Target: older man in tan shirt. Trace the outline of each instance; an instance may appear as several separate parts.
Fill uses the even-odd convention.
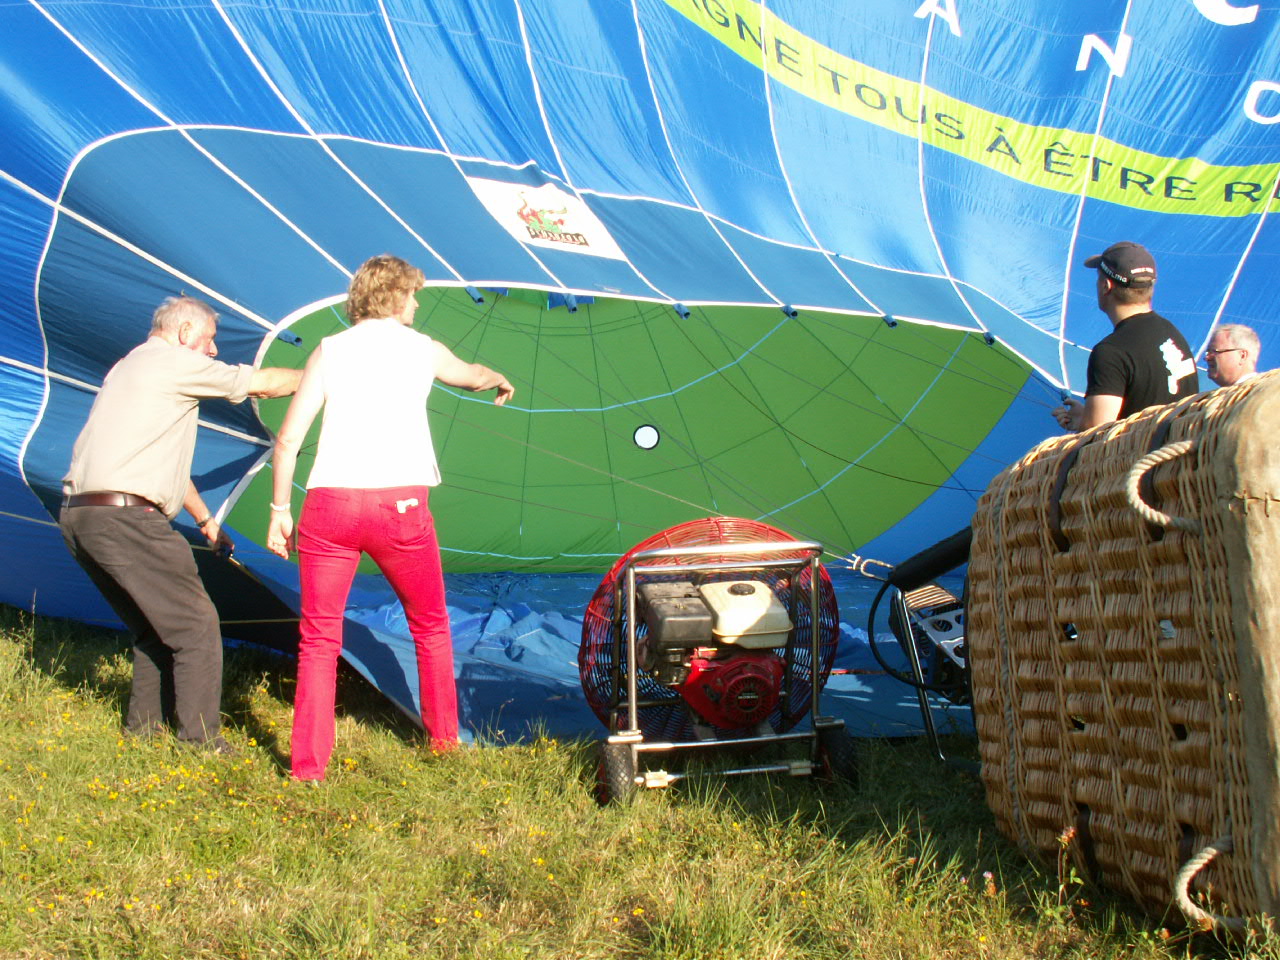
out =
[[[248,396],[277,397],[294,393],[302,373],[298,370],[231,365],[216,360],[217,315],[207,304],[186,296],[167,299],[154,313],[150,337],[119,361],[108,373],[76,444],[64,485],[60,524],[67,546],[118,615],[135,635],[134,673],[125,731],[146,736],[172,723],[180,740],[228,749],[219,732],[222,671],[222,640],[217,614],[200,578],[188,543],[169,523],[185,506],[212,547],[228,550],[232,543],[209,512],[190,478],[201,400],[220,396],[238,404]]]

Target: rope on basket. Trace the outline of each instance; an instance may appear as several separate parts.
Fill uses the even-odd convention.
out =
[[[1191,901],[1189,890],[1193,877],[1219,854],[1232,852],[1233,842],[1229,835],[1211,843],[1184,864],[1175,878],[1174,889],[1177,904],[1185,916],[1200,923],[1223,928],[1237,934],[1246,932],[1246,923],[1243,918],[1218,916],[1204,910]]]
[[[1181,440],[1164,446],[1144,456],[1136,462],[1127,476],[1125,489],[1128,502],[1139,515],[1149,523],[1165,528],[1174,528],[1198,535],[1203,531],[1199,522],[1191,518],[1173,517],[1156,510],[1143,501],[1139,488],[1143,475],[1156,466],[1186,454],[1193,448],[1193,442],[1189,440]]]

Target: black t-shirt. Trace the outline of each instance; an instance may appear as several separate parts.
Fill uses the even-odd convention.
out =
[[[1092,350],[1088,364],[1086,396],[1102,394],[1123,397],[1119,418],[1123,419],[1149,406],[1165,404],[1199,391],[1198,374],[1187,341],[1172,323],[1152,311],[1126,318]]]

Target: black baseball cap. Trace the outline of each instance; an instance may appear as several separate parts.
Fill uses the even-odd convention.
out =
[[[1137,287],[1150,285],[1156,281],[1156,265],[1153,257],[1146,248],[1134,242],[1123,241],[1114,244],[1101,254],[1090,257],[1084,261],[1084,267],[1092,269],[1096,268],[1112,280],[1126,287]]]

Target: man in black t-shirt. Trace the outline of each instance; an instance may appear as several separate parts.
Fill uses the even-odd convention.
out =
[[[1152,296],[1156,275],[1155,260],[1143,246],[1128,241],[1114,244],[1103,253],[1086,259],[1083,266],[1097,270],[1098,307],[1110,318],[1115,330],[1096,345],[1089,358],[1085,402],[1068,399],[1052,413],[1063,428],[1076,431],[1130,416],[1146,407],[1164,404],[1199,392],[1198,376],[1189,345],[1177,328],[1152,310]]]

